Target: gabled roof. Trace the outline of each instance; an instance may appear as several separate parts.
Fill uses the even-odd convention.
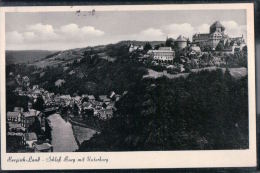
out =
[[[32,132],[30,133],[25,133],[24,136],[25,140],[28,141],[37,140],[37,136],[36,133]]]
[[[105,102],[110,101],[110,99],[106,96],[108,95],[101,95],[100,94],[99,99]]]
[[[35,145],[35,149],[39,151],[50,149],[52,146],[51,144],[47,143],[43,143],[41,144],[37,144]]]
[[[41,112],[33,109],[29,110],[28,112],[24,112],[23,115],[25,117],[33,117],[34,115],[34,117],[39,115]]]
[[[95,100],[95,99],[94,95],[90,95],[89,94],[88,99]]]
[[[219,21],[215,21],[210,27],[211,28],[217,28],[221,27],[221,28],[225,29],[225,28]]]
[[[14,112],[23,112],[24,109],[21,107],[14,107]]]

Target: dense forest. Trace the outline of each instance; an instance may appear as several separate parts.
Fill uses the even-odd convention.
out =
[[[138,83],[131,87],[127,95],[117,105],[119,109],[116,113],[116,116],[107,123],[107,128],[104,129],[101,134],[96,136],[89,141],[85,141],[80,147],[79,151],[108,151],[149,150],[178,150],[211,149],[235,149],[248,148],[248,110],[247,77],[236,80],[231,77],[228,70],[223,74],[222,70],[212,71],[213,72],[203,71],[197,74],[191,74],[187,79],[179,78],[174,80],[170,80],[166,78],[151,79]]]

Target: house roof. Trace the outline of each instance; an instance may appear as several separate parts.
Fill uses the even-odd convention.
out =
[[[80,101],[81,99],[81,97],[79,96],[77,96],[73,98],[77,101]]]
[[[85,107],[90,107],[92,104],[88,102],[83,102],[82,106]]]
[[[8,122],[9,128],[12,129],[19,129],[24,130],[24,129],[21,124],[22,123]]]
[[[42,112],[32,109],[27,112],[24,112],[23,115],[24,117],[28,117],[37,116]]]
[[[90,95],[89,94],[88,99],[90,99],[94,100],[95,99],[94,95]]]
[[[26,83],[27,82],[29,81],[29,77],[28,76],[24,76],[23,79]]]
[[[173,49],[170,47],[160,47],[159,50],[164,50],[171,51]]]
[[[7,117],[12,117],[16,118],[20,116],[20,113],[18,112],[7,112]]]
[[[71,96],[69,95],[61,95],[60,98],[63,99],[71,99]]]
[[[198,52],[202,51],[201,50],[199,46],[193,46],[192,45],[191,50]]]
[[[21,107],[14,107],[14,112],[23,112],[24,109]]]
[[[114,97],[116,95],[114,91],[113,90],[110,94],[110,98]]]
[[[101,109],[103,110],[99,110],[98,112],[103,118],[105,115],[112,114],[113,114],[113,110],[111,109]]]
[[[101,100],[105,102],[107,102],[111,100],[105,95],[100,95],[99,98]]]
[[[108,97],[105,95],[100,95],[99,97],[100,99],[104,99]]]
[[[47,143],[43,143],[41,144],[37,144],[35,145],[35,149],[39,151],[50,149],[52,146],[51,144]]]
[[[28,141],[37,140],[37,136],[36,133],[32,132],[30,133],[25,133],[24,136],[25,140]]]

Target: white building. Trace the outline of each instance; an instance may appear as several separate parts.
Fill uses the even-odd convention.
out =
[[[141,45],[135,45],[135,47],[132,43],[129,48],[129,52],[132,52],[136,50],[141,50],[141,51],[145,48]]]
[[[175,58],[175,52],[170,48],[172,47],[160,47],[159,50],[149,50],[148,53],[153,59],[159,62],[173,62],[174,56]]]

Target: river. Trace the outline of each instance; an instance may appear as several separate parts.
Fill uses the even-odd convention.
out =
[[[58,114],[53,114],[48,117],[50,128],[51,126],[52,132],[51,131],[52,138],[53,152],[72,152],[78,149],[78,146],[76,142],[75,138],[73,134],[72,125],[68,122],[67,122]]]

